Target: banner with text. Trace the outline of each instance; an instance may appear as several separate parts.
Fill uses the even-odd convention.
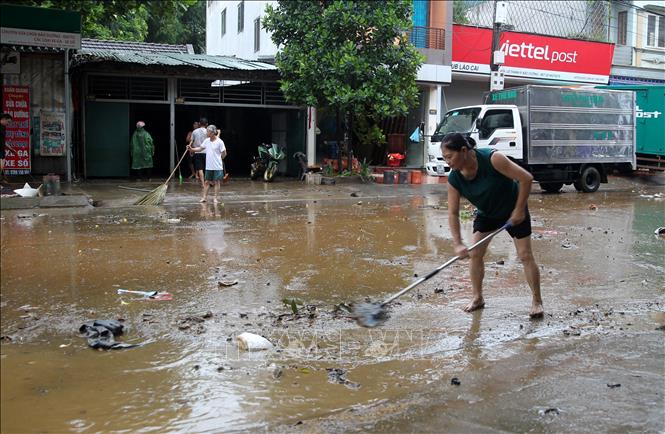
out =
[[[13,117],[12,121],[6,126],[6,147],[4,167],[5,173],[9,175],[20,175],[29,174],[31,170],[30,149],[30,110],[29,87],[23,86],[3,85],[2,111],[9,114]]]
[[[607,84],[609,77],[614,50],[614,45],[609,43],[595,42],[513,32],[501,32],[499,48],[505,55],[505,62],[500,69],[507,76],[552,80]],[[489,68],[492,36],[492,29],[457,25],[453,25],[453,36],[452,71],[482,74],[489,74]]]
[[[40,141],[39,154],[43,156],[64,156],[66,139],[65,132],[65,112],[57,112],[41,111],[40,122]]]

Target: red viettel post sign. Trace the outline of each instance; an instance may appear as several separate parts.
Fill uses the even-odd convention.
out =
[[[604,84],[608,82],[615,45],[609,43],[593,42],[514,32],[501,32],[500,49],[505,55],[505,62],[500,69],[507,76],[521,77],[539,79]],[[492,36],[492,29],[453,25],[453,36],[452,71],[482,74],[489,74],[490,70],[489,66]]]
[[[9,114],[13,117],[12,121],[6,126],[6,152],[4,164],[4,170],[9,175],[18,175],[29,174],[31,170],[30,149],[30,111],[29,90],[29,86],[23,86],[3,85],[2,111]]]

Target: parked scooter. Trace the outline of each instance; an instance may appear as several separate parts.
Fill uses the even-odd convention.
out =
[[[250,178],[253,180],[263,175],[264,181],[269,182],[273,180],[275,174],[276,174],[279,161],[285,158],[286,154],[277,144],[263,143],[258,148],[258,157],[254,156],[254,161],[250,167]]]

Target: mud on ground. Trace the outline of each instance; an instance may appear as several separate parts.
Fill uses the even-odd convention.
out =
[[[456,263],[391,306],[389,320],[380,329],[359,329],[341,303],[385,298],[454,255],[448,228],[444,186],[345,186],[325,189],[286,182],[226,186],[224,206],[198,205],[196,188],[175,189],[162,207],[131,207],[132,193],[92,188],[104,205],[91,209],[2,212],[1,299],[2,432],[131,431],[213,432],[251,430],[318,432],[527,431],[663,431],[664,396],[665,240],[654,235],[654,228],[664,226],[662,188],[635,180],[615,178],[596,194],[578,194],[571,187],[556,195],[541,194],[535,187],[529,203],[534,227],[533,248],[540,267],[546,315],[542,321],[529,320],[530,294],[508,235],[495,238],[486,258],[486,309],[469,315],[460,311],[470,296],[466,263]],[[127,329],[120,341],[142,345],[136,349],[102,352],[90,349],[76,331],[82,322],[97,318],[122,319]],[[254,353],[240,351],[233,340],[246,331],[267,337],[276,348]],[[172,301],[147,301],[116,293],[118,289],[170,291]],[[470,238],[471,221],[462,224],[466,240]]]

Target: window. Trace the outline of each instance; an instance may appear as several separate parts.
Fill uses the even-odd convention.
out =
[[[627,39],[627,11],[622,11],[618,13],[618,17],[617,44],[626,45]]]
[[[238,7],[238,15],[237,30],[238,34],[244,30],[244,0],[239,2]]]
[[[257,52],[260,50],[260,17],[254,20],[254,51]]]
[[[511,110],[488,110],[482,120],[480,127],[478,128],[479,132],[479,138],[485,139],[490,137],[496,129],[510,129],[514,128],[513,118]]]
[[[224,9],[221,13],[221,36],[223,37],[226,33],[226,9]]]
[[[665,16],[648,15],[647,28],[647,46],[665,48]]]

